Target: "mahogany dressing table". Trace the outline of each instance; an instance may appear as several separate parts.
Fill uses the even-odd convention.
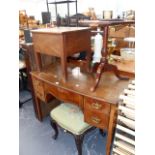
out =
[[[90,124],[101,129],[107,129],[108,133],[107,138],[106,155],[110,155],[110,150],[113,134],[113,129],[115,125],[118,97],[124,88],[128,85],[128,81],[121,81],[117,79],[114,75],[108,72],[102,75],[98,87],[95,92],[89,92],[90,88],[93,84],[95,79],[93,74],[91,75],[88,73],[81,72],[79,67],[71,66],[68,69],[68,81],[66,82],[61,78],[64,73],[61,69],[62,64],[57,64],[57,63],[39,71],[31,71],[30,83],[32,78],[32,88],[33,86],[32,92],[33,94],[35,112],[38,119],[42,121],[44,116],[40,102],[44,100],[44,104],[48,105],[47,103],[54,98],[64,101],[79,105],[83,111],[85,121]],[[31,61],[29,56],[34,52],[38,57],[47,50],[47,55],[51,48],[51,42],[46,50],[46,46],[42,46],[43,40],[40,39],[40,45],[42,50],[37,52],[33,50],[33,45],[34,47],[36,42],[31,44],[23,44],[22,47],[28,57],[28,62],[27,66],[30,66],[30,62],[34,64],[36,69],[38,64],[34,61],[36,60]],[[134,77],[134,63],[127,63],[113,62],[112,64],[116,65],[119,70],[119,74],[128,75],[131,77]],[[34,70],[30,67],[29,67],[29,71]],[[49,37],[48,34],[44,33]],[[88,45],[89,39],[87,43]]]
[[[54,97],[59,99],[63,101],[71,102],[71,103],[79,105],[82,109],[84,113],[85,121],[92,125],[97,127],[101,129],[107,129],[108,133],[107,138],[106,155],[110,155],[110,149],[113,136],[113,129],[115,126],[115,120],[117,109],[118,96],[127,85],[129,81],[121,81],[116,78],[113,74],[109,73],[102,74],[101,78],[101,82],[99,84],[98,89],[94,92],[90,92],[89,90],[92,85],[94,80],[93,75],[88,74],[81,72],[79,67],[70,67],[69,72],[68,78],[68,82],[64,83],[62,79],[60,78],[62,74],[60,64],[51,65],[44,69],[40,72],[32,68],[32,61],[36,67],[35,59],[31,60],[31,56],[34,52],[33,47],[33,43],[31,44],[26,43],[21,46],[25,49],[24,51],[28,58],[27,67],[31,69],[28,70],[33,72],[31,72],[30,84],[32,78],[32,90],[33,102],[36,116],[41,122],[45,116],[44,111],[42,108],[42,104],[45,104],[48,108],[49,104],[47,103]],[[113,61],[112,64],[116,65],[119,69],[119,73],[126,76],[127,75],[130,77],[134,77],[134,62],[127,62],[125,63]]]
[[[94,81],[94,78],[92,74],[84,72],[81,72],[79,67],[68,64],[68,81],[65,83],[61,77],[63,73],[60,68],[61,68],[61,63],[56,63],[48,66],[40,71],[35,71],[31,72],[32,81],[33,85],[35,101],[36,110],[36,114],[37,118],[41,121],[43,120],[42,110],[40,104],[42,100],[46,105],[51,99],[56,98],[62,101],[67,102],[78,105],[82,110],[84,114],[84,120],[93,126],[97,127],[101,129],[107,129],[106,155],[110,155],[110,150],[112,142],[113,135],[113,131],[115,126],[116,116],[117,109],[118,97],[122,91],[128,84],[129,81],[120,80],[111,73],[107,72],[101,75],[100,82],[95,92],[91,92],[90,89]]]
[[[86,50],[88,58],[86,63],[89,63],[89,54],[91,53],[90,44],[90,32],[87,27],[85,33],[87,35],[86,40],[84,39],[83,42],[85,46],[81,45],[83,47],[78,48],[77,42],[81,44],[82,37],[84,38],[83,31],[81,33],[80,40],[75,41],[75,45],[70,37],[65,37],[65,33],[53,33],[53,35],[50,34],[50,29],[46,29],[48,32],[39,32],[40,30],[33,32],[33,43],[34,51],[36,58],[36,62],[38,69],[37,71],[32,71],[31,74],[32,84],[34,92],[34,104],[37,118],[42,121],[44,116],[42,112],[41,105],[41,100],[46,104],[53,99],[56,98],[62,101],[67,102],[78,105],[82,110],[84,114],[84,121],[98,128],[107,130],[107,134],[106,155],[110,155],[110,151],[113,135],[113,130],[115,126],[116,116],[117,109],[118,97],[124,88],[128,85],[128,81],[122,81],[118,79],[112,74],[109,72],[100,75],[100,82],[95,92],[91,92],[90,88],[94,83],[95,78],[95,74],[91,73],[82,72],[80,68],[67,63],[66,58],[69,55],[77,52],[72,53],[73,49],[76,51]],[[40,54],[44,54],[61,57],[61,62],[59,63],[52,64],[43,68],[41,62]],[[76,33],[69,33],[65,32],[70,36],[77,37]],[[66,39],[69,40],[68,44],[72,47],[70,48],[64,44],[67,44]],[[31,48],[27,48],[25,52],[31,51]],[[60,40],[54,39],[58,37],[62,38]],[[61,42],[61,44],[58,44],[58,41]],[[50,43],[52,39],[54,42]],[[68,49],[72,50],[66,50],[66,46]],[[59,36],[54,37],[53,36],[57,35]],[[60,51],[60,46],[62,48]],[[73,43],[73,47],[71,46]],[[63,75],[65,75],[63,79]],[[126,73],[125,71],[122,72]],[[62,57],[65,56],[65,58]]]

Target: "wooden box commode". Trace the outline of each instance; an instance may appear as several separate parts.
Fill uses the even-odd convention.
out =
[[[47,28],[34,30],[30,31],[32,32],[32,38],[34,46],[34,50],[35,54],[36,62],[38,70],[39,71],[40,71],[42,67],[41,58],[40,54],[45,54],[47,55],[59,57],[61,60],[62,79],[63,79],[64,83],[67,79],[67,57],[79,52],[86,51],[87,55],[87,59],[86,63],[88,68],[91,55],[91,51],[90,32],[90,28],[86,27],[55,27],[53,28]]]

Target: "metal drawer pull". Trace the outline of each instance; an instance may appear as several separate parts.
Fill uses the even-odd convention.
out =
[[[91,104],[93,105],[92,106],[93,108],[98,110],[99,109],[103,106],[102,105],[96,102]]]
[[[101,121],[102,120],[96,117],[92,117],[92,121],[97,124],[99,124]]]

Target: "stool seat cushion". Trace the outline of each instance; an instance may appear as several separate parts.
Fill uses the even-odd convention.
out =
[[[50,113],[51,118],[56,121],[58,125],[59,125],[64,129],[76,135],[80,135],[84,133],[87,129],[91,128],[92,126],[84,122],[84,116],[82,112],[78,106],[67,103],[62,103],[62,104],[53,109]]]

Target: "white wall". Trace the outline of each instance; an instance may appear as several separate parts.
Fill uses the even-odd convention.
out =
[[[26,12],[28,16],[32,15],[35,16],[35,19],[40,20],[41,20],[41,12],[43,11],[47,11],[46,2],[46,0],[19,0],[19,10],[26,10]]]
[[[103,9],[104,10],[113,10],[114,19],[117,15],[121,15],[122,11],[131,9],[135,10],[135,1],[133,0],[78,0],[78,13],[81,13],[86,11],[89,7],[93,7],[94,8],[97,15],[102,16]],[[34,15],[37,20],[41,20],[41,12],[46,11],[47,11],[46,0],[19,0],[19,10],[23,10],[22,9],[26,10],[27,14],[30,15]],[[60,4],[62,5],[58,5],[58,12],[61,16],[65,16],[66,13],[67,15],[67,5],[65,4]],[[55,10],[54,5],[50,4],[49,6],[51,14],[52,14],[52,18],[55,19]],[[70,6],[70,13],[71,15],[75,14],[75,5],[73,2]],[[52,2],[54,0],[49,0],[49,2]]]

